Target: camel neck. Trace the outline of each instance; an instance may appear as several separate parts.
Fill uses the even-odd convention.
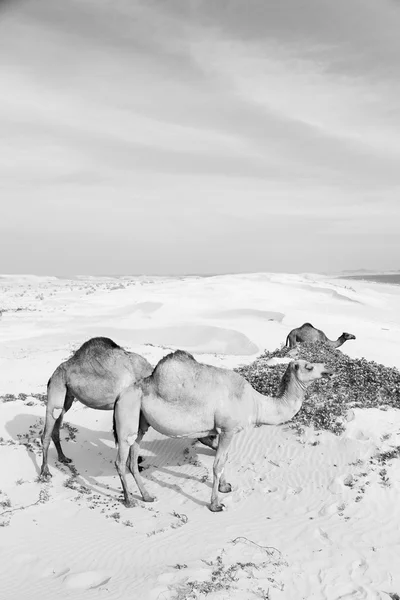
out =
[[[277,397],[265,396],[259,393],[254,390],[254,398],[255,408],[254,413],[256,418],[255,423],[257,425],[268,424],[275,425],[287,422],[293,418],[301,408],[305,395],[306,387],[293,376],[289,382],[285,390]]]
[[[337,348],[343,344],[343,340],[342,342],[341,338],[338,338],[338,339],[334,341],[335,340],[328,340],[328,344],[333,348]]]

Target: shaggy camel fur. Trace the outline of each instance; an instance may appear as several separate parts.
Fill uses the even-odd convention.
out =
[[[305,323],[300,327],[292,330],[288,335],[286,341],[286,346],[293,349],[297,344],[297,343],[322,341],[330,345],[331,347],[336,348],[340,347],[345,341],[356,339],[355,335],[344,332],[337,340],[329,340],[323,331],[315,328],[309,323]]]
[[[153,499],[144,488],[138,468],[139,445],[149,426],[168,437],[199,437],[220,435],[213,468],[214,478],[211,497],[210,511],[219,512],[225,507],[219,502],[218,491],[225,493],[231,491],[231,486],[226,480],[223,473],[229,445],[234,435],[248,426],[265,424],[276,425],[289,421],[301,408],[307,386],[315,380],[333,373],[322,364],[313,364],[300,360],[290,363],[282,379],[280,391],[277,398],[261,395],[239,374],[230,370],[199,363],[189,353],[178,351],[163,358],[150,376],[124,390],[117,400],[114,410],[114,433],[118,449],[116,467],[122,483],[126,505],[131,506],[135,504],[128,489],[127,474],[129,468],[144,500],[150,503]]]
[[[55,444],[60,462],[70,463],[71,459],[67,458],[63,453],[60,442],[60,427],[65,414],[70,408],[75,398],[88,407],[103,410],[112,410],[116,399],[123,390],[136,381],[151,374],[153,368],[145,358],[135,353],[126,351],[108,338],[98,337],[86,341],[74,354],[69,360],[60,364],[50,378],[47,388],[47,401],[45,427],[42,435],[43,457],[40,478],[45,479],[52,477],[48,467],[48,450],[51,438]]]

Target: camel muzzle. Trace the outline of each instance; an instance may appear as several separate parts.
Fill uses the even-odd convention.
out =
[[[323,377],[330,378],[334,375],[334,371],[332,369],[328,368],[324,368],[324,369],[321,374],[322,376]]]

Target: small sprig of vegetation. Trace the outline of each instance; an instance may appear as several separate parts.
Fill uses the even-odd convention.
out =
[[[64,430],[65,428],[68,432],[68,434],[66,438],[66,441],[72,441],[76,439],[76,434],[78,433],[78,429],[69,423],[65,421],[63,424]]]
[[[5,518],[0,520],[0,526],[3,527],[10,525],[11,518],[14,513],[18,511],[24,510],[38,505],[47,503],[50,499],[50,495],[48,489],[43,489],[39,491],[39,496],[36,502],[23,506],[12,507],[12,505],[8,497],[3,501],[0,502],[0,506],[7,509],[7,510],[0,512],[0,517],[7,515]]]
[[[229,561],[229,551],[223,550],[212,560],[201,560],[209,569],[208,576],[199,581],[185,576],[179,583],[175,583],[169,586],[169,591],[173,593],[170,600],[198,600],[205,597],[223,594],[227,597],[238,597],[236,592],[243,593],[244,588],[238,586],[239,581],[248,580],[248,586],[246,596],[240,594],[240,598],[260,598],[264,600],[270,600],[269,589],[265,590],[258,583],[261,574],[263,579],[267,579],[272,587],[283,590],[284,585],[275,579],[275,571],[287,565],[279,550],[273,547],[261,545],[245,537],[238,537],[231,541],[234,546],[239,543],[253,545],[256,554],[253,561]],[[177,564],[173,568],[183,571],[188,568],[187,564]]]
[[[119,512],[115,512],[107,516],[109,518],[115,519],[114,520],[119,522],[121,517],[121,516]]]
[[[254,562],[237,562],[230,565],[224,565],[221,554],[212,562],[205,563],[212,568],[209,580],[204,581],[186,580],[170,589],[174,592],[174,600],[194,600],[220,592],[233,592],[240,577],[244,575],[250,580],[253,580],[253,572],[268,567],[268,563],[255,564]],[[266,600],[270,599],[269,590],[265,591],[260,586],[252,590],[252,596]],[[178,565],[175,566],[176,569],[185,569],[188,565]],[[274,583],[274,579],[270,578],[271,583]]]
[[[178,521],[172,524],[171,527],[175,529],[187,524],[188,520],[188,519],[187,515],[178,513],[174,510],[172,513],[172,514]]]
[[[197,581],[189,580],[176,587],[177,598],[195,599],[203,595],[209,595],[224,590],[229,591],[238,580],[238,572],[247,568],[257,568],[254,563],[236,563],[229,566],[225,566],[219,554],[214,562],[208,564],[212,569],[209,581]]]
[[[334,376],[331,380],[322,379],[314,382],[308,390],[301,410],[291,423],[292,427],[299,428],[311,425],[316,429],[328,430],[338,435],[343,432],[347,412],[349,408],[380,408],[391,407],[400,408],[400,372],[395,368],[391,368],[363,358],[354,359],[322,342],[299,344],[294,357],[292,351],[285,347],[272,352],[266,351],[251,364],[239,367],[235,370],[247,379],[256,390],[265,395],[277,395],[281,379],[288,364],[268,365],[270,358],[283,358],[302,359],[312,362],[322,362],[334,370]]]
[[[132,527],[135,525],[131,522],[133,521],[127,520],[123,522],[123,526],[124,525],[128,527]]]

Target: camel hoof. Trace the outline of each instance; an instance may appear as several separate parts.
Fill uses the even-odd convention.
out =
[[[156,498],[154,497],[152,497],[148,495],[144,497],[143,496],[143,501],[146,502],[152,502],[156,501]]]
[[[59,456],[58,458],[59,462],[63,463],[64,464],[69,464],[73,462],[72,459],[69,458],[65,456]]]
[[[221,504],[217,504],[215,505],[211,504],[209,507],[209,510],[213,512],[221,512],[227,508],[225,506],[222,502]]]
[[[137,504],[136,500],[130,497],[131,498],[125,499],[124,503],[127,508],[132,508],[137,506]]]
[[[229,493],[232,491],[232,487],[231,484],[227,483],[223,484],[220,484],[218,490],[219,488],[219,492],[224,493]]]
[[[52,477],[52,475],[49,470],[42,472],[39,476],[38,480],[40,481],[38,482],[45,482],[49,481]]]

